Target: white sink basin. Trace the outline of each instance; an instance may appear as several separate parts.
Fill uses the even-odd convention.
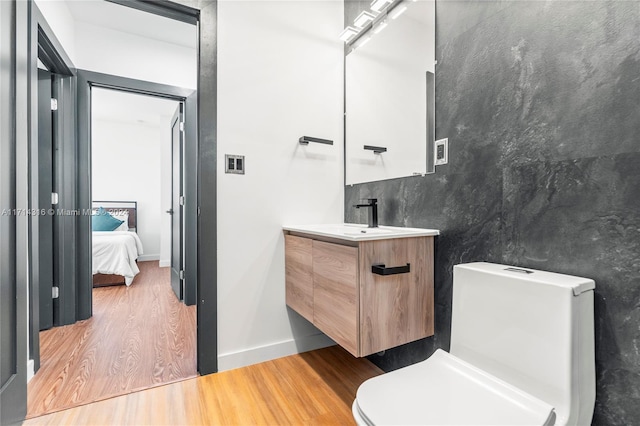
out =
[[[439,235],[439,230],[429,229],[381,226],[377,228],[369,228],[365,225],[355,224],[317,224],[315,225],[283,226],[284,230],[288,231],[334,238],[352,241],[359,241],[385,239],[414,237],[423,236],[432,236]]]

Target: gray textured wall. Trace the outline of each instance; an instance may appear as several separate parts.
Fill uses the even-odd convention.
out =
[[[400,347],[370,359],[387,371],[427,358],[436,347],[449,348],[453,264],[475,261],[492,261],[594,278],[596,282],[596,331],[597,399],[594,424],[619,425],[640,424],[640,1],[543,1],[521,2],[497,1],[437,1],[436,137],[450,139],[450,165],[438,166],[436,174],[346,187],[345,219],[350,222],[367,222],[351,205],[361,197],[380,198],[380,224],[436,228],[442,230],[435,249],[436,336]],[[345,2],[346,23],[363,2]]]

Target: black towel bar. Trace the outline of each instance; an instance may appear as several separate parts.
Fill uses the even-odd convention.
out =
[[[371,150],[376,154],[387,152],[387,148],[386,147],[374,146],[368,145],[364,145],[364,149],[367,150]]]
[[[299,143],[304,145],[308,145],[310,141],[311,142],[324,144],[333,145],[333,141],[331,140],[324,139],[307,136],[303,136],[299,138]]]

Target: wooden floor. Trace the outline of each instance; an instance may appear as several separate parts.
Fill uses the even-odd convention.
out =
[[[357,359],[338,346],[327,348],[282,358],[255,365],[192,379],[83,406],[26,421],[24,425],[210,425],[352,425],[351,405],[359,385],[368,378],[381,374],[381,370],[364,358]]]
[[[139,262],[140,273],[130,287],[118,286],[95,288],[93,292],[93,317],[69,326],[57,327],[40,333],[41,368],[28,385],[28,418],[144,389],[197,376],[196,357],[196,306],[188,307],[178,301],[172,291],[170,284],[170,268],[160,268],[157,262]]]

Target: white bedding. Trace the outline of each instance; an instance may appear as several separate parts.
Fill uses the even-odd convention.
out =
[[[140,272],[135,261],[143,252],[141,240],[135,232],[124,231],[96,232],[92,233],[93,242],[92,245],[92,273],[111,274],[121,275],[125,277],[125,283],[128,287],[133,282],[134,276]]]

